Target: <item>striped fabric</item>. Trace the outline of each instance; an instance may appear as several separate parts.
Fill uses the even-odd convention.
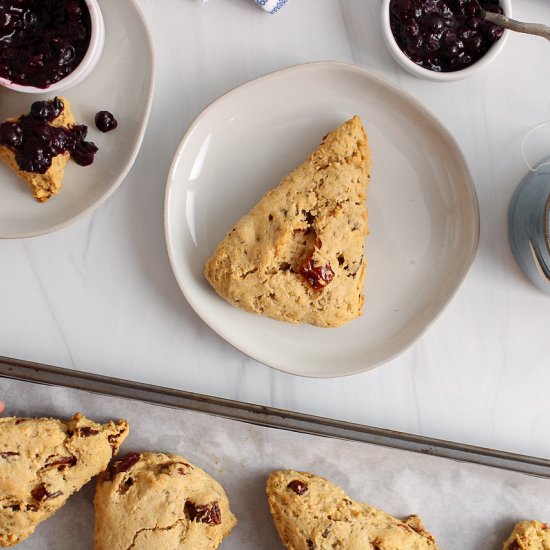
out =
[[[276,13],[280,9],[286,4],[287,0],[255,0],[258,5],[268,12],[272,14]]]

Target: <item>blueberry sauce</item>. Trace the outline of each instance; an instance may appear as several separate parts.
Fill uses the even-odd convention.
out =
[[[98,150],[94,143],[85,141],[88,128],[84,125],[79,125],[55,127],[50,123],[64,111],[64,103],[57,97],[49,101],[38,101],[32,104],[30,113],[22,116],[16,121],[10,121],[0,124],[0,145],[8,147],[14,152],[18,168],[23,171],[44,174],[51,166],[53,157],[69,152],[73,160],[79,165],[86,166],[93,162],[95,154]]]
[[[79,65],[86,53],[90,42],[91,28],[90,14],[84,0],[0,0],[0,76],[17,84],[45,88],[67,76]]]
[[[114,116],[110,112],[106,111],[99,111],[95,116],[95,123],[97,128],[102,132],[108,132],[117,128],[118,123]]]
[[[497,0],[471,0],[390,0],[390,23],[392,32],[399,47],[413,62],[427,69],[437,72],[452,72],[468,67],[481,58],[502,35],[503,29],[482,19],[480,15],[480,6],[487,11],[504,13]]]

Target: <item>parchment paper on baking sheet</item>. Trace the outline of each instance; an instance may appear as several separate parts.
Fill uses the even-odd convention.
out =
[[[327,478],[340,485],[354,498],[366,501],[398,517],[417,512],[438,541],[442,550],[500,550],[514,523],[521,519],[550,520],[550,479],[538,478],[518,473],[362,443],[320,437],[253,425],[195,412],[152,405],[130,400],[96,395],[82,391],[4,379],[0,379],[0,396],[7,401],[7,414],[15,416],[46,416],[66,418],[79,411],[95,420],[102,421],[113,418],[126,418],[132,428],[121,452],[155,450],[179,453],[208,472],[224,486],[239,523],[222,545],[223,550],[278,550],[283,549],[271,520],[265,496],[265,480],[271,470],[288,468],[310,471]],[[62,510],[38,527],[35,533],[16,548],[22,550],[91,550],[93,546],[93,501],[94,481],[69,500]]]

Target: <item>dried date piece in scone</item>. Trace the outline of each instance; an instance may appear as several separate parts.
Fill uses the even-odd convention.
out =
[[[128,434],[128,425],[125,420],[111,421],[103,425],[92,421],[77,413],[67,422],[45,418],[0,418],[0,547],[7,547],[19,543],[31,534],[39,523],[48,518],[63,506],[71,494],[78,490],[94,476],[104,470]]]
[[[95,144],[85,141],[87,126],[76,124],[68,99],[62,97],[56,97],[51,100],[33,102],[29,113],[16,118],[10,118],[0,125],[0,158],[21,178],[26,181],[38,202],[44,202],[61,190],[63,177],[66,165],[70,158],[83,167],[91,164],[97,151]]]
[[[94,502],[96,517],[94,550],[215,550],[238,522],[230,509],[228,499],[221,485],[202,470],[181,456],[154,452],[129,453],[98,477]]]
[[[535,520],[525,520],[516,524],[511,535],[506,541],[503,546],[503,550],[550,550],[550,529],[548,525]]]
[[[366,265],[364,246],[367,227],[366,193],[371,163],[368,141],[359,117],[355,116],[340,127],[330,132],[307,160],[282,180],[277,187],[267,192],[255,207],[236,224],[220,243],[205,267],[204,274],[217,293],[232,304],[247,311],[292,323],[307,323],[323,327],[339,326],[359,316],[364,302],[363,287]]]
[[[269,477],[267,483],[268,502],[275,524],[283,543],[288,550],[331,550],[335,548],[350,550],[437,550],[438,547],[433,537],[424,527],[419,517],[414,514],[402,521],[365,503],[353,500],[339,487],[321,477],[309,473],[286,470],[273,472]]]

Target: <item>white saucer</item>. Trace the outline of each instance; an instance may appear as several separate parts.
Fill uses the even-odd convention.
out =
[[[71,103],[77,121],[89,127],[88,138],[100,148],[93,165],[81,168],[72,161],[68,163],[61,192],[44,203],[37,203],[26,183],[4,165],[0,165],[0,238],[15,238],[35,236],[62,228],[97,207],[113,193],[132,167],[142,142],[151,106],[154,83],[154,62],[152,41],[145,21],[134,0],[99,0],[105,23],[105,47],[101,58],[93,73],[81,83],[63,94]],[[2,88],[0,92],[0,120],[28,112],[32,101],[56,95],[47,93],[36,95],[18,93]],[[95,112],[105,109],[113,113],[119,124],[116,130],[103,134],[94,125]]]
[[[289,373],[315,377],[341,376],[357,373],[384,363],[410,346],[442,311],[468,272],[476,252],[479,234],[479,213],[475,192],[465,161],[454,139],[436,118],[416,100],[368,70],[339,62],[320,62],[293,67],[254,80],[226,94],[207,108],[191,125],[175,156],[167,184],[165,207],[166,238],[171,264],[180,288],[195,311],[216,332],[240,350],[263,363]],[[370,234],[366,242],[367,272],[365,285],[366,303],[362,317],[336,329],[292,325],[247,313],[228,304],[213,291],[201,274],[205,262],[230,227],[258,201],[262,194],[308,157],[324,135],[356,113],[361,116],[371,142],[373,170],[368,196]]]

